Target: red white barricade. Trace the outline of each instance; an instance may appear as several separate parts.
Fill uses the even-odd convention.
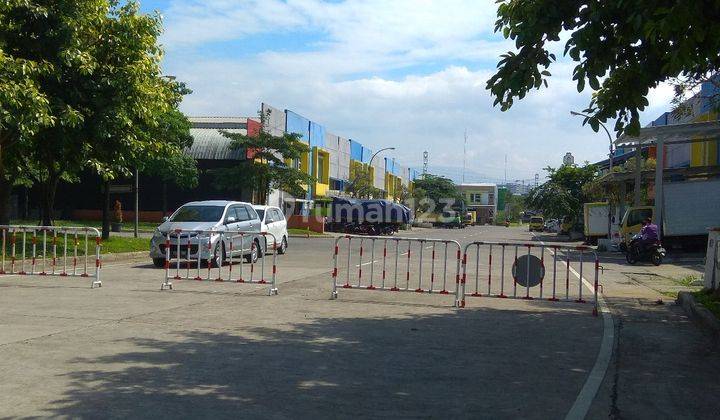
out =
[[[0,259],[0,275],[26,275],[92,278],[91,288],[102,286],[100,275],[102,264],[100,253],[101,247],[101,235],[97,229],[89,227],[20,226],[5,225],[0,227],[2,238],[2,247]],[[93,273],[89,270],[92,265],[96,266]]]
[[[272,252],[272,264],[266,264],[266,255],[262,255],[261,245],[273,243],[266,248],[275,250],[278,241],[273,234],[265,232],[197,230],[177,230],[169,231],[161,248],[165,255],[165,279],[161,286],[161,291],[166,288],[173,289],[172,280],[184,280],[226,282],[269,285],[268,295],[277,295],[276,278],[277,271],[276,260],[277,252]],[[266,271],[266,265],[270,266],[270,271]],[[258,258],[252,257],[255,252]],[[270,237],[272,242],[265,238]],[[218,259],[219,254],[223,257]],[[243,261],[247,257],[247,262]]]
[[[583,246],[549,245],[534,243],[513,243],[477,241],[465,246],[462,261],[462,296],[460,306],[465,307],[465,297],[482,297],[515,298],[530,300],[537,299],[551,301],[572,301],[585,304],[589,298],[593,306],[593,314],[597,316],[598,306],[598,285],[600,264],[596,253],[591,247]],[[591,293],[583,293],[583,275],[588,272],[588,265],[593,274]]]
[[[367,236],[345,235],[336,239],[334,246],[331,299],[338,298],[338,289],[353,289],[373,291],[406,292],[450,295],[454,296],[454,306],[458,306],[460,298],[460,273],[461,247],[458,242],[449,240],[389,237],[383,236]],[[369,261],[364,260],[366,254],[369,254]]]

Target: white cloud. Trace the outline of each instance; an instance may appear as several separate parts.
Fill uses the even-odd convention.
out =
[[[499,36],[491,36],[496,5],[490,0],[479,3],[475,0],[398,0],[392,2],[377,0],[330,3],[315,0],[177,1],[166,11],[168,55],[165,72],[176,75],[195,91],[183,102],[183,110],[192,115],[254,115],[261,101],[293,110],[322,124],[338,135],[356,138],[370,147],[397,146],[397,157],[406,165],[421,167],[422,151],[429,150],[431,166],[461,166],[464,156],[471,170],[501,179],[504,171],[504,158],[507,154],[510,179],[528,179],[548,165],[559,166],[566,151],[572,152],[578,162],[599,160],[607,155],[607,137],[581,125],[582,119],[570,116],[569,111],[583,109],[590,99],[589,93],[578,94],[572,79],[573,63],[563,59],[551,68],[550,88],[532,93],[505,113],[494,107],[485,86],[499,54],[513,46]],[[325,34],[322,42],[306,52],[268,51],[244,58],[208,59],[202,49],[207,42],[241,38],[251,34],[310,30]],[[667,90],[663,86],[652,93],[651,101],[667,101]],[[394,69],[400,74],[419,67],[424,70],[398,77],[381,76]],[[467,154],[463,154],[463,132],[467,128],[469,136]],[[477,63],[473,66],[452,64]]]
[[[288,30],[306,25],[308,21],[285,2],[278,0],[245,0],[241,1],[225,0],[179,0],[172,3],[170,7],[163,12],[165,31],[161,41],[171,49],[201,45],[207,42],[232,40],[243,36],[266,32],[272,30],[277,31],[281,28]]]

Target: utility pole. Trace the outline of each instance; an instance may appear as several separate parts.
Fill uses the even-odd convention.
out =
[[[423,154],[423,178],[427,175],[428,171],[429,152],[428,151],[424,151]]]
[[[507,154],[505,154],[504,161],[504,184],[507,185]]]
[[[138,239],[139,212],[139,171],[136,166],[134,176],[134,216],[134,237]]]
[[[598,121],[599,125],[604,129],[608,137],[609,143],[609,170],[608,170],[610,182],[612,182],[614,159],[613,139],[606,126],[602,122]],[[613,219],[612,215],[613,211],[612,204],[608,195],[608,240],[612,240],[612,225]],[[636,188],[635,199],[636,201],[635,206],[640,205],[637,203],[639,195],[639,183],[636,176]],[[571,110],[570,113],[573,116],[581,116],[590,119],[591,117],[587,114],[576,112]],[[636,154],[636,162],[639,162],[640,156],[639,148]]]
[[[465,171],[466,167],[467,143],[467,129],[465,129],[464,138],[464,149],[463,158],[462,179],[462,184],[466,183],[465,182]]]

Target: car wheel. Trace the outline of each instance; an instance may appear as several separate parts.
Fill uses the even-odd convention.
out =
[[[165,265],[165,259],[163,258],[153,258],[153,263],[155,267],[159,268],[163,268]]]
[[[283,236],[280,246],[277,250],[277,253],[281,255],[286,253],[287,251],[287,240],[285,236]]]
[[[222,267],[225,261],[225,256],[224,247],[221,241],[219,241],[215,248],[212,259],[208,262],[213,266],[211,267],[217,268]]]
[[[249,263],[253,263],[257,262],[258,258],[259,250],[259,244],[257,240],[254,240],[252,244],[250,254],[245,256],[246,261]]]

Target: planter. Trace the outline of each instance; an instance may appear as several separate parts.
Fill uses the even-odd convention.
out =
[[[120,222],[112,222],[111,225],[111,231],[114,232],[121,232],[122,230],[122,223]]]

